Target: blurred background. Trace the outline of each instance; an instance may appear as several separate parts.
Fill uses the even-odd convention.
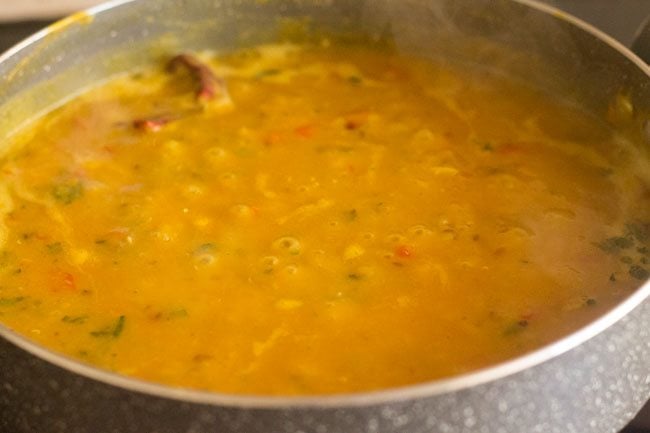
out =
[[[599,28],[629,47],[642,23],[650,17],[650,0],[543,0],[545,2],[577,16]],[[67,14],[101,3],[101,0],[0,0],[0,52],[53,21]],[[620,433],[650,433],[650,405],[649,403],[635,421]]]
[[[631,42],[635,31],[644,19],[650,15],[650,0],[541,0],[582,18],[604,30],[628,46]],[[48,20],[101,3],[101,0],[0,0],[0,23],[10,23],[20,21],[37,21]]]

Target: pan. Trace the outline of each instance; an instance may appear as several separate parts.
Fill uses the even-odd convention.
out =
[[[605,433],[618,431],[630,421],[650,396],[650,289],[647,282],[611,310],[579,330],[540,349],[492,367],[441,380],[406,387],[363,393],[326,396],[286,397],[241,396],[174,388],[129,378],[89,366],[53,352],[0,325],[0,431],[16,433],[146,433],[179,433],[230,432],[234,433],[471,432]],[[650,159],[650,67],[628,49],[583,22],[543,4],[525,0],[272,0],[268,1],[222,0],[124,0],[111,2],[71,16],[30,37],[0,57],[0,133],[9,134],[28,119],[84,89],[122,71],[145,65],[165,54],[183,49],[225,51],[276,40],[283,24],[295,20],[308,24],[310,31],[344,35],[370,41],[388,41],[402,52],[433,58],[452,58],[501,70],[570,99],[603,117],[625,95],[630,114],[620,126],[639,137],[640,154]],[[647,30],[637,41],[634,49],[648,61]]]

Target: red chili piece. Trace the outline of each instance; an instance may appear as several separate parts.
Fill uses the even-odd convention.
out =
[[[222,79],[216,76],[210,68],[192,55],[186,54],[179,54],[171,59],[169,63],[169,71],[174,72],[180,67],[186,68],[195,78],[198,82],[198,88],[196,93],[197,99],[204,101],[208,101],[213,99],[218,96],[225,96],[225,85]]]
[[[174,120],[170,117],[153,117],[155,118],[137,119],[133,122],[133,126],[138,129],[143,131],[150,132],[157,132],[161,130],[163,126],[164,126]]]

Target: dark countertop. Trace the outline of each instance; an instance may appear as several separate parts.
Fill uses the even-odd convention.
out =
[[[601,29],[620,41],[626,46],[630,46],[636,32],[646,18],[650,17],[650,0],[543,0],[549,4],[555,6],[577,16]],[[27,21],[16,23],[0,23],[0,50],[10,46],[45,26],[48,21]]]

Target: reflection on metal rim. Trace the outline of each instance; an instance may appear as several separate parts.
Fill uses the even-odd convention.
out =
[[[0,324],[0,336],[35,356],[74,373],[114,386],[154,396],[204,404],[246,408],[299,408],[349,407],[375,405],[388,402],[403,401],[449,393],[497,380],[535,366],[558,356],[580,345],[615,324],[643,302],[650,302],[650,280],[607,313],[583,328],[553,343],[509,361],[458,376],[419,384],[377,391],[347,394],[320,396],[281,397],[225,394],[171,387],[128,377],[94,367],[57,353],[31,341]],[[552,7],[533,0],[510,0],[572,24],[612,47],[632,62],[650,78],[650,67],[628,49],[614,39],[581,20]],[[54,29],[60,30],[56,23],[26,39],[0,56],[0,64],[30,46],[40,41]],[[86,16],[96,16],[136,0],[114,0],[86,10]]]

